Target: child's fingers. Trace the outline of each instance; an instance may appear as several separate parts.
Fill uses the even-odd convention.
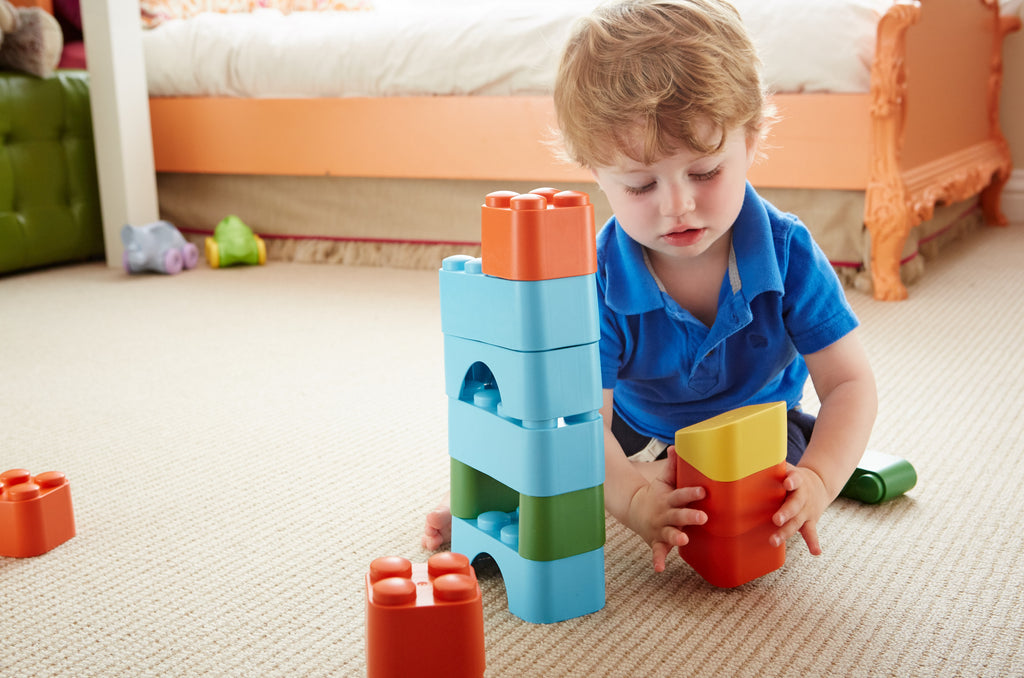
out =
[[[786,477],[783,482],[783,489],[787,492],[792,492],[800,487],[800,475],[795,472],[796,468],[793,464],[787,464],[787,468],[788,468]]]
[[[804,508],[804,498],[803,493],[791,492],[778,511],[772,516],[772,520],[775,525],[781,527],[786,523],[801,513]]]
[[[708,519],[707,514],[703,511],[690,508],[681,508],[670,512],[669,517],[670,525],[681,528],[690,525],[702,525],[706,523]]]
[[[809,551],[813,556],[821,555],[822,551],[818,537],[815,524],[809,521],[800,528],[800,532]]]
[[[658,542],[666,544],[668,549],[677,546],[685,546],[688,542],[688,537],[685,532],[678,528],[673,526],[665,526],[661,531],[660,538]]]
[[[656,572],[660,572],[664,571],[666,563],[666,559],[671,547],[669,544],[662,542],[655,542],[652,546],[652,560],[654,569]]]
[[[778,511],[772,517],[773,524],[781,528],[770,537],[771,544],[776,547],[782,544],[797,532],[803,522],[799,517],[803,508],[804,503],[799,493],[792,493]]]
[[[704,498],[706,493],[703,487],[689,487],[679,488],[673,491],[670,500],[671,505],[676,506],[684,506]]]
[[[674,487],[676,483],[677,465],[677,457],[674,446],[667,447],[667,462],[663,467],[663,473],[659,479],[670,486]]]

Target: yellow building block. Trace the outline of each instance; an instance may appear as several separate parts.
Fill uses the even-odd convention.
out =
[[[710,479],[721,482],[732,482],[785,461],[787,441],[787,413],[785,401],[741,407],[679,430],[675,435],[676,454]]]

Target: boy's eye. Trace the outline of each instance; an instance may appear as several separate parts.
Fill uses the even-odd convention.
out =
[[[647,184],[639,187],[625,186],[625,193],[632,195],[640,195],[648,192],[652,190],[656,186],[656,182],[651,182]]]
[[[708,172],[690,175],[696,181],[709,181],[714,178],[720,173],[721,169],[720,167],[716,167]]]

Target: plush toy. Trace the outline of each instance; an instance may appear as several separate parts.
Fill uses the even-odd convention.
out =
[[[60,61],[63,46],[63,35],[58,21],[49,13],[39,7],[25,8],[15,7],[6,0],[0,0],[0,69],[24,72],[43,78],[50,77]]]

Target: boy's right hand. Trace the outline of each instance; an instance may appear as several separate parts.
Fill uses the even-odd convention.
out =
[[[705,490],[701,487],[675,488],[677,454],[673,445],[668,450],[668,462],[663,464],[662,473],[634,493],[629,506],[629,527],[641,536],[652,549],[653,565],[656,572],[664,571],[667,556],[674,547],[683,546],[688,543],[688,538],[682,528],[689,525],[701,525],[707,521],[707,513],[688,507],[689,503],[705,498]]]

